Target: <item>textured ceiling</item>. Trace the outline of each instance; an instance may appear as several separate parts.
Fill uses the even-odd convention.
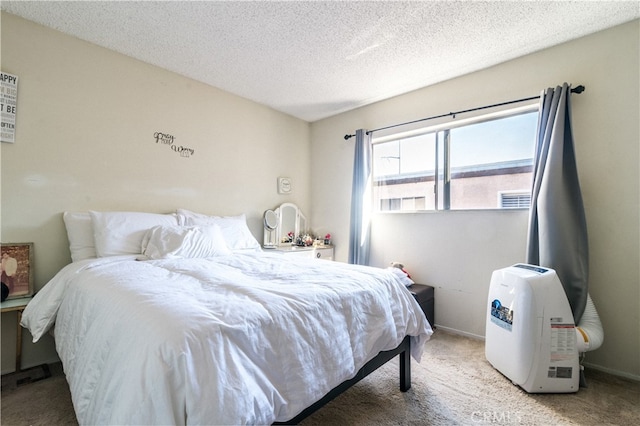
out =
[[[2,1],[0,7],[7,12],[244,97],[307,121],[314,121],[477,70],[638,18],[640,14],[640,2],[602,1],[412,1],[289,1],[285,2],[263,1],[72,1]]]

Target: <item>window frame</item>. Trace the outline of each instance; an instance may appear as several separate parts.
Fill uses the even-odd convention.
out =
[[[496,108],[492,112],[477,111],[473,114],[465,113],[465,118],[459,118],[454,115],[445,118],[438,123],[427,126],[420,126],[413,122],[409,123],[413,128],[399,132],[387,130],[384,134],[378,136],[374,135],[371,142],[373,147],[376,145],[434,133],[435,137],[434,192],[434,208],[421,210],[384,210],[380,208],[381,199],[373,200],[373,190],[371,204],[375,213],[399,213],[458,211],[517,210],[527,209],[530,207],[501,207],[501,194],[512,190],[506,190],[498,192],[498,201],[495,208],[490,207],[473,209],[451,209],[451,184],[450,131],[457,128],[507,118],[539,111],[539,100],[526,100],[519,106],[510,105]],[[442,171],[440,170],[439,151],[442,144],[443,158]],[[372,182],[376,179],[372,172]],[[521,193],[521,189],[511,191]],[[442,198],[442,206],[439,205],[440,198]],[[444,138],[441,144],[439,138]],[[442,173],[442,183],[439,176]],[[438,187],[442,184],[442,190]]]

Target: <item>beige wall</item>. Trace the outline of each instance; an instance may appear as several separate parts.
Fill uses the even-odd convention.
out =
[[[306,213],[309,209],[310,132],[308,123],[214,88],[37,25],[2,12],[1,70],[19,76],[16,144],[1,143],[1,237],[3,242],[35,242],[35,287],[40,288],[71,259],[61,213],[66,210],[123,210],[167,212],[180,208],[215,214],[246,214],[251,229],[261,242],[261,217],[264,210],[288,201],[297,203]],[[15,314],[2,314],[2,372],[12,371],[15,337]],[[56,358],[51,338],[31,346],[29,333],[25,332],[23,365],[28,366]],[[167,146],[155,143],[154,132],[166,132],[176,137],[174,145],[192,148],[195,153],[188,158],[182,157]],[[293,178],[293,194],[286,196],[277,194],[276,183],[278,175]]]
[[[600,369],[640,379],[640,251],[639,174],[640,152],[639,25],[636,21],[526,56],[497,66],[317,122],[311,125],[312,157],[311,194],[313,224],[333,231],[337,260],[347,260],[350,197],[354,138],[346,142],[343,137],[359,128],[372,129],[440,114],[535,95],[545,88],[566,82],[586,85],[586,92],[572,97],[574,136],[589,233],[590,255],[590,292],[601,317],[605,331],[604,346],[587,354],[586,363]],[[373,266],[385,266],[391,261],[403,261],[416,280],[436,286],[436,323],[442,328],[474,336],[483,336],[489,282],[492,271],[524,260],[528,213],[524,211],[455,211],[432,213],[390,213],[373,216]]]

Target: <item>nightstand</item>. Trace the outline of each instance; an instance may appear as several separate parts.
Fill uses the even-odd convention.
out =
[[[420,284],[414,284],[410,286],[409,285],[408,289],[414,297],[421,307],[430,324],[432,328],[435,328],[434,315],[434,287],[426,285]]]
[[[1,303],[1,313],[16,311],[17,315],[17,326],[16,349],[15,372],[7,374],[2,376],[2,389],[11,389],[23,384],[36,381],[50,377],[51,373],[47,364],[40,365],[23,370],[21,361],[22,347],[22,328],[20,324],[23,312],[29,302],[31,301],[32,297],[26,297],[22,298],[10,299]]]
[[[2,313],[15,311],[17,314],[17,327],[15,367],[15,371],[18,372],[21,370],[21,361],[22,339],[22,328],[20,324],[22,315],[22,313],[31,299],[31,297],[27,297],[23,298],[19,298],[6,300],[3,302],[1,302],[1,311]]]

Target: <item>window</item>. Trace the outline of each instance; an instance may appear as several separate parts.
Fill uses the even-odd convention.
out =
[[[537,121],[537,104],[527,107],[503,112],[498,116],[485,116],[459,122],[454,121],[435,127],[416,130],[373,140],[373,188],[374,204],[378,211],[400,211],[466,209],[529,208],[535,136]]]

